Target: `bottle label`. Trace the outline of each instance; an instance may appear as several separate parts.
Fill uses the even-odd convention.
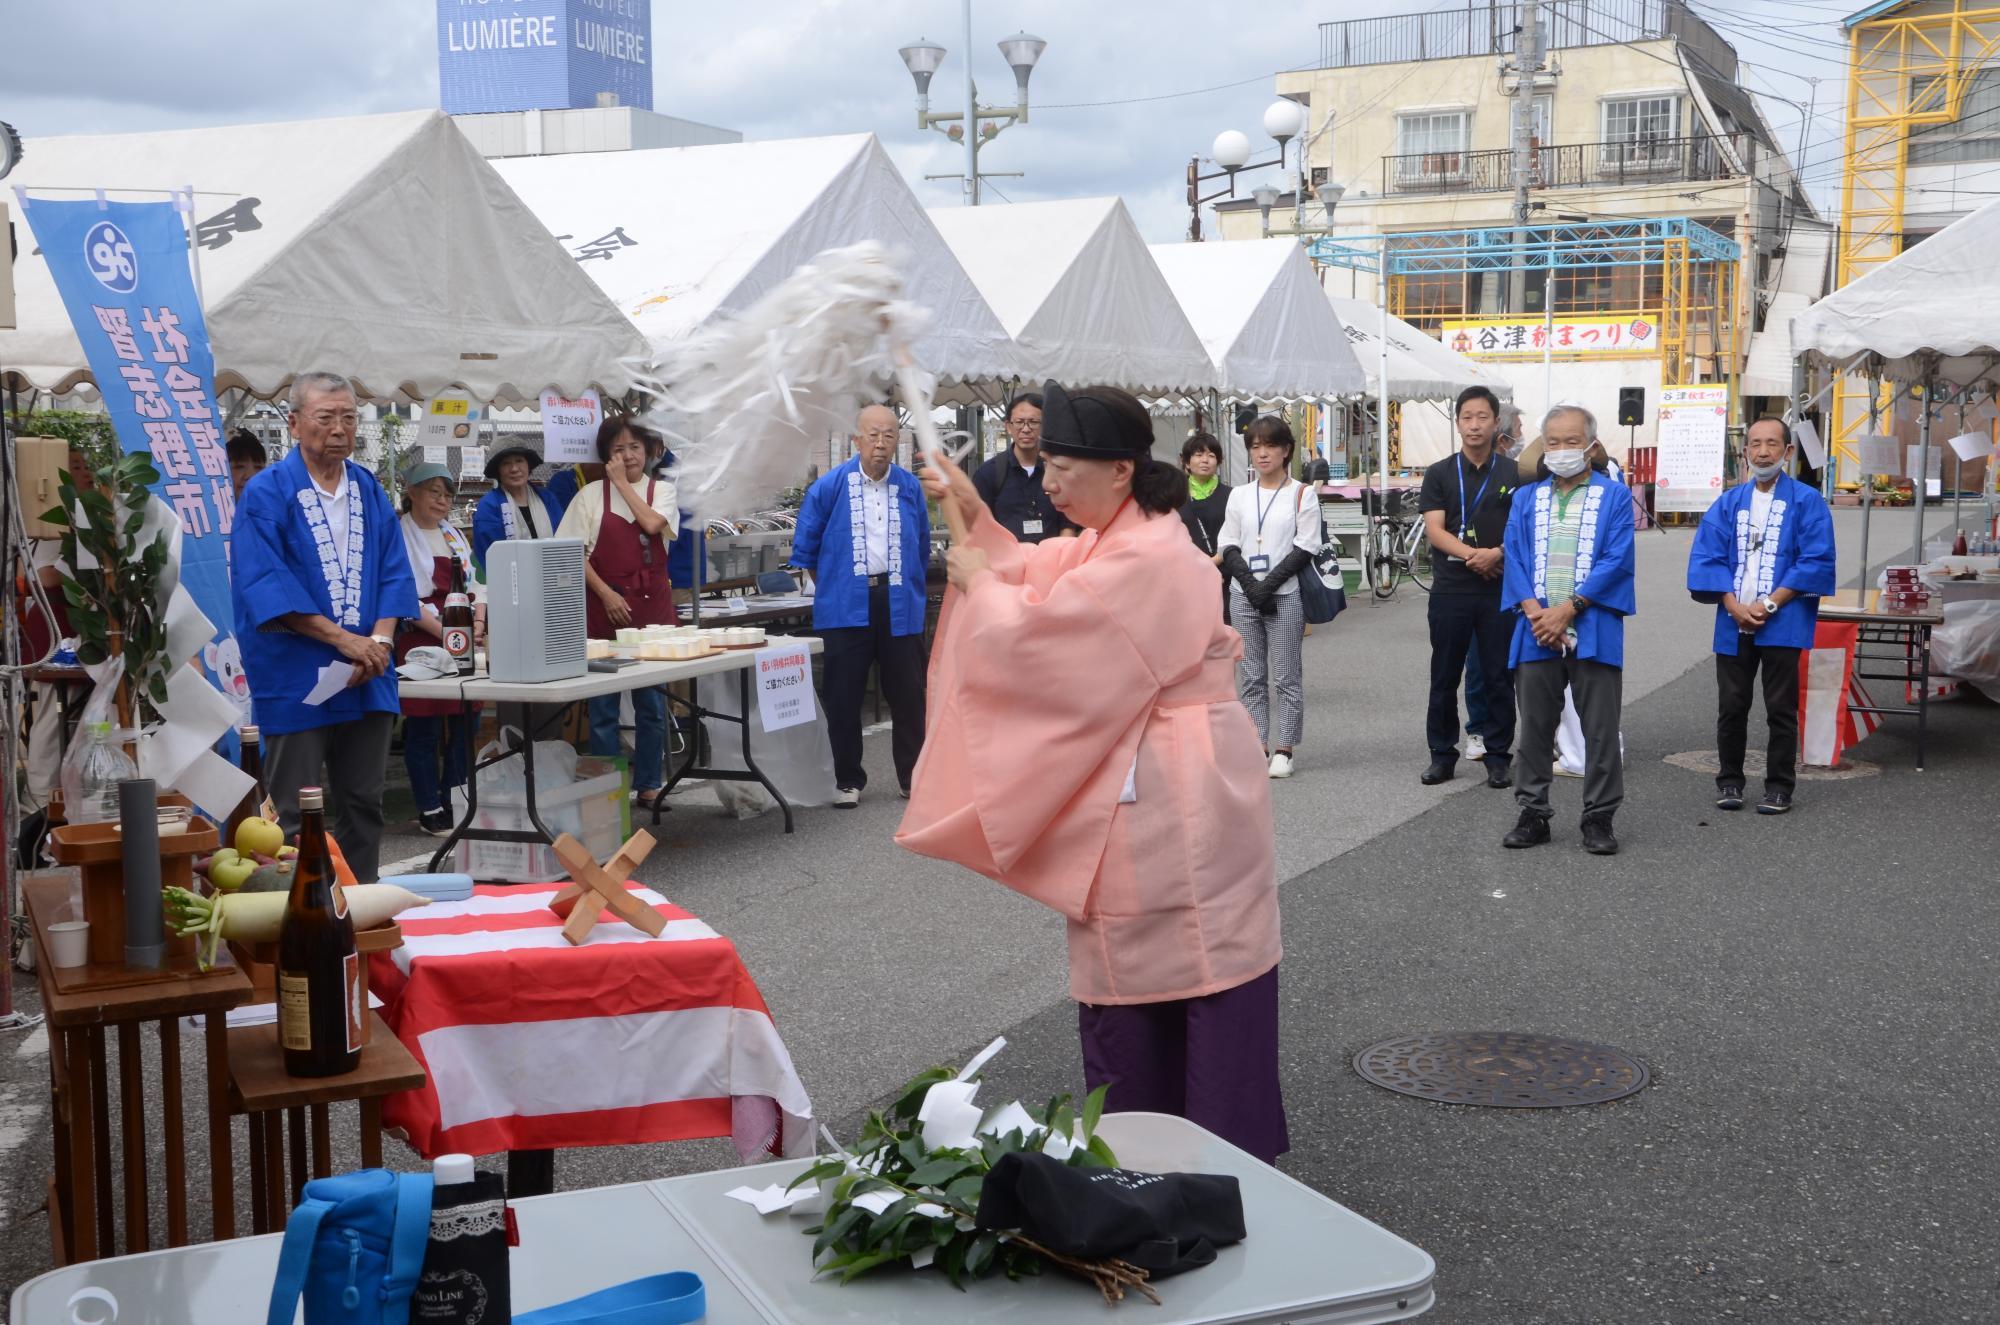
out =
[[[334,913],[337,918],[346,918],[348,914],[348,905],[343,886],[336,881],[330,884]]]
[[[290,1050],[308,1051],[312,1049],[309,983],[306,975],[280,972],[277,977],[277,996],[281,1047]]]
[[[447,652],[456,657],[466,654],[470,651],[472,642],[470,631],[462,627],[445,627],[443,634],[443,645]]]
[[[367,1027],[366,1018],[367,1014],[360,975],[360,954],[350,953],[343,958],[342,987],[346,1029],[346,1047],[349,1052],[358,1052],[363,1046]]]

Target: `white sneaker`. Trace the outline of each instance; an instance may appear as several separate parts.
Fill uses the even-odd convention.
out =
[[[848,809],[857,807],[860,796],[860,790],[851,788],[837,788],[831,803],[833,808]]]
[[[1574,770],[1558,762],[1553,771],[1555,776],[1560,777],[1582,779],[1586,774],[1581,770]]]
[[[1469,733],[1466,738],[1464,758],[1471,762],[1479,762],[1485,759],[1487,752],[1485,743],[1482,735]]]
[[[1268,769],[1268,776],[1274,779],[1291,777],[1293,769],[1293,761],[1292,756],[1283,752],[1279,752],[1272,755]]]

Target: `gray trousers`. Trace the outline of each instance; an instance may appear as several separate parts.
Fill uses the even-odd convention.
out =
[[[1294,749],[1303,735],[1302,643],[1305,625],[1300,594],[1279,594],[1274,597],[1275,615],[1264,615],[1251,606],[1240,587],[1232,584],[1230,591],[1230,621],[1244,638],[1244,655],[1237,670],[1240,697],[1267,749]],[[1277,695],[1277,719],[1274,739],[1271,725],[1269,691],[1274,687]]]
[[[1549,794],[1552,782],[1556,734],[1563,715],[1565,684],[1569,689],[1581,722],[1586,753],[1584,814],[1613,815],[1623,802],[1623,782],[1620,725],[1622,706],[1622,669],[1599,662],[1568,657],[1522,662],[1514,674],[1520,720],[1514,755],[1517,804],[1525,809],[1550,818]]]
[[[298,794],[301,787],[321,786],[326,794],[326,823],[359,884],[377,881],[384,820],[382,800],[395,715],[378,711],[353,720],[309,730],[265,737],[267,788],[278,809],[281,826],[289,839],[296,833],[299,821]]]

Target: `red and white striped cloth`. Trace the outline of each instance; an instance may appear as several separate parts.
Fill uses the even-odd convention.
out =
[[[1850,705],[1873,707],[1874,702],[1853,669],[1859,628],[1851,623],[1817,622],[1813,648],[1801,651],[1800,720],[1801,736],[1800,763],[1811,767],[1837,768],[1844,751],[1881,725],[1880,714],[1853,711]]]
[[[627,1144],[729,1135],[746,1163],[760,1154],[807,1155],[813,1151],[811,1104],[758,990],[729,940],[649,888],[626,885],[668,920],[657,940],[606,914],[584,945],[572,947],[561,936],[562,920],[547,906],[559,887],[478,886],[469,900],[431,905],[402,915],[403,946],[371,957],[371,989],[383,999],[382,1017],[427,1071],[427,1086],[385,1099],[383,1124],[401,1131],[422,1155]]]

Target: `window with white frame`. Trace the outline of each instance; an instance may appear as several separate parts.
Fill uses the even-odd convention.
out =
[[[1461,110],[1403,112],[1397,116],[1397,180],[1404,185],[1462,177],[1465,167],[1464,157],[1469,147],[1469,111]]]
[[[1670,163],[1675,157],[1675,139],[1679,137],[1680,98],[1672,93],[1609,99],[1603,102],[1600,160],[1606,168],[1623,169]]]
[[[1942,124],[1912,126],[1909,133],[1909,165],[1928,165],[2000,159],[2000,68],[1984,68],[1971,75],[1962,91],[1958,119]],[[1924,77],[1913,81],[1911,105],[1913,109],[1935,111],[1944,108],[1946,88],[1937,87],[1935,77]]]

